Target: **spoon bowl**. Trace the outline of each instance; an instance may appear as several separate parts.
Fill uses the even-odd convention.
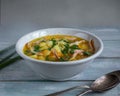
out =
[[[103,76],[95,80],[91,86],[91,89],[94,91],[101,92],[109,89],[114,87],[118,85],[119,81],[120,80],[116,77],[118,76],[112,75],[106,75],[104,76]]]
[[[114,72],[112,72],[100,77],[101,78],[96,79],[92,84],[88,90],[81,93],[76,96],[82,96],[87,93],[92,92],[102,92],[110,89],[115,87],[116,86],[120,83],[120,78],[119,80],[120,74],[120,70]]]

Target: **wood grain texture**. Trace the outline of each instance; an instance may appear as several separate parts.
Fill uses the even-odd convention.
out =
[[[92,33],[96,34],[98,36],[103,40],[120,40],[120,36],[119,38],[120,34],[120,29],[118,28],[95,28],[93,29],[89,30],[91,29],[86,29]]]
[[[88,30],[92,33],[94,33],[102,39],[104,44],[104,49],[101,55],[92,62],[83,72],[72,78],[69,81],[65,82],[53,82],[44,80],[34,72],[27,62],[26,62],[23,60],[22,60],[11,65],[1,70],[0,71],[0,92],[2,95],[0,96],[43,96],[49,93],[55,92],[58,91],[77,85],[82,85],[91,84],[91,82],[100,76],[112,71],[116,70],[120,70],[120,30],[118,29],[101,29],[97,28],[99,29],[86,29],[84,30]],[[89,94],[85,96],[120,96],[120,91],[119,93],[120,87],[120,85],[115,88],[109,91],[102,93],[97,94],[99,93]],[[14,43],[7,41],[2,40],[4,41],[0,41],[0,50],[4,49],[6,47]],[[83,90],[75,90],[62,95],[60,96],[74,96]],[[1,58],[4,56],[0,57]]]
[[[36,31],[37,30],[42,29],[42,28],[34,26],[35,25],[32,25],[28,26],[23,26],[25,27],[17,26],[12,27],[10,26],[2,26],[0,29],[0,42],[3,43],[7,43],[11,44],[16,43],[17,40],[24,35],[30,32]],[[120,40],[120,29],[118,28],[92,28],[78,27],[73,27],[76,28],[88,31],[95,34],[101,38],[103,40]],[[42,27],[45,28],[49,28],[47,27]],[[30,24],[25,24],[28,25]],[[7,40],[6,38],[7,36]],[[8,33],[10,34],[7,34]],[[21,34],[18,34],[19,33]]]
[[[0,82],[0,92],[2,95],[0,96],[44,96],[50,93],[53,93],[54,92],[63,90],[67,88],[79,85],[81,86],[85,85],[89,85],[93,82]],[[120,86],[117,86],[117,87],[103,93],[91,93],[85,96],[119,96],[118,94]],[[74,96],[78,94],[78,93],[83,91],[83,89],[79,89],[75,90],[65,93],[59,96]]]
[[[104,74],[115,70],[119,70],[120,68],[120,59],[105,59],[97,58],[99,59],[94,59],[96,60],[87,67],[89,68],[87,68],[80,74],[71,79],[72,80],[94,80],[98,77]],[[5,68],[0,71],[0,80],[41,80],[42,78],[35,73],[34,70],[31,69],[28,63],[23,60],[24,61],[16,62],[16,63],[9,66]]]
[[[0,71],[0,96],[43,96],[50,93],[66,89],[67,88],[72,87],[78,85],[89,85],[97,78],[102,75],[115,70],[120,70],[120,16],[120,11],[119,0],[92,0],[91,2],[87,2],[90,0],[48,0],[12,0],[0,0],[0,50],[1,50],[7,47],[16,42],[19,38],[28,33],[37,30],[44,28],[57,27],[72,27],[88,31],[95,34],[103,40],[104,45],[104,49],[101,55],[92,63],[80,74],[74,77],[70,80],[65,82],[56,82],[45,80],[44,80],[34,72],[27,62],[23,60],[22,60],[11,65],[1,70]],[[111,90],[107,91],[103,93],[92,93],[84,96],[120,96],[120,85],[118,85],[118,86]],[[66,93],[60,96],[74,96],[83,90],[78,89],[76,90]],[[114,26],[114,28],[109,28],[103,27],[104,28],[99,27],[97,29],[96,26]],[[90,27],[92,28],[79,27],[84,26]],[[1,55],[0,58],[3,58],[3,54],[2,56]],[[116,26],[119,26],[119,28],[116,28]]]

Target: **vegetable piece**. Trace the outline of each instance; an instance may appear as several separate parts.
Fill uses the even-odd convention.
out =
[[[53,46],[53,42],[51,41],[47,41],[47,46],[51,48]]]
[[[93,53],[91,53],[87,51],[82,52],[85,53],[83,54],[89,56]]]
[[[47,46],[42,46],[44,47],[40,47],[41,52],[42,51],[50,48]]]
[[[42,42],[38,45],[40,45],[40,49],[41,51],[44,50],[48,49],[50,47],[48,47],[46,42]]]
[[[42,42],[38,45],[40,45],[40,47],[46,46],[46,43],[44,42]]]
[[[35,54],[30,51],[32,50],[27,49],[29,50],[26,50],[23,52],[27,55],[33,55]]]
[[[76,49],[77,49],[81,50],[80,49],[77,45],[73,45],[71,46],[70,47],[70,53],[73,54]]]
[[[78,49],[80,48],[76,45],[73,45],[69,47],[72,49]]]
[[[27,47],[24,49],[28,49],[32,52],[30,53],[36,53],[34,54],[38,53],[34,50],[34,46],[35,46],[33,42],[28,42],[25,46]]]
[[[70,42],[66,39],[62,39],[58,40],[61,41],[65,43],[69,43]]]
[[[70,52],[72,54],[73,54],[75,49],[71,49]]]
[[[79,48],[83,49],[84,50],[88,50],[90,48],[88,44],[86,43],[82,44],[79,44]]]
[[[58,59],[61,61],[67,61],[61,57]]]
[[[56,45],[56,41],[53,37],[51,40],[53,43],[52,48]]]
[[[38,59],[41,60],[45,60],[45,57],[43,56],[38,56]]]
[[[69,60],[74,60],[78,54],[81,55],[83,55],[84,50],[75,50],[74,54],[72,56]]]
[[[43,50],[42,52],[45,57],[47,56],[52,52],[48,50],[47,50]]]
[[[62,51],[63,54],[67,54],[69,50],[69,44],[68,43],[64,45],[65,47]]]
[[[37,59],[39,57],[36,55],[32,55],[29,57]]]
[[[51,61],[56,61],[57,60],[55,55],[48,55],[47,57],[46,55],[46,60]]]
[[[41,51],[40,50],[40,46],[39,45],[35,45],[34,47],[34,51],[37,52]]]
[[[68,61],[70,58],[71,57],[70,54],[64,54],[64,56],[62,58],[61,56],[59,60],[62,61]]]
[[[57,45],[56,45],[52,48],[54,49],[58,52],[62,53],[61,52],[61,50],[59,46]]]

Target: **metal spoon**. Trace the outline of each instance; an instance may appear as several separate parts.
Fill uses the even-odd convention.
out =
[[[116,71],[115,71],[107,74],[95,80],[87,91],[85,91],[75,96],[82,96],[87,93],[92,92],[102,92],[112,88],[116,86],[120,83],[120,70]]]
[[[84,86],[77,86],[73,87],[60,91],[46,95],[44,96],[57,96],[68,91],[69,91],[79,88],[77,89],[82,88],[90,89],[85,92],[81,93],[82,95],[78,94],[77,96],[81,96],[87,93],[90,92],[94,91],[101,92],[105,90],[115,87],[120,81],[120,70],[116,70],[118,71],[111,72],[107,74],[106,75],[99,78],[95,80],[91,86],[90,87],[86,85]],[[100,86],[99,84],[100,82]],[[104,87],[104,90],[103,89]],[[101,89],[103,90],[100,90]]]

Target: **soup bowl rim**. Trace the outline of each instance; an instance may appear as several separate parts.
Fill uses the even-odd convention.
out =
[[[63,29],[73,30],[80,31],[80,33],[84,33],[90,35],[88,36],[93,36],[94,38],[98,40],[99,44],[100,44],[99,47],[98,51],[96,52],[92,55],[86,58],[78,60],[72,61],[66,61],[58,62],[54,61],[56,62],[51,61],[47,61],[39,60],[32,58],[28,56],[23,53],[23,50],[19,50],[19,44],[22,39],[25,39],[26,36],[32,34],[37,33],[35,32],[39,32],[43,30],[45,30],[47,29],[42,29],[32,32],[29,33],[23,36],[17,41],[16,46],[16,50],[19,55],[23,58],[30,61],[40,63],[50,64],[48,65],[52,64],[53,65],[68,65],[79,64],[90,61],[90,60],[94,59],[100,55],[103,50],[103,43],[101,39],[97,36],[95,34],[91,33],[88,31],[83,30],[79,29],[71,28],[47,28],[48,31],[50,29],[54,29],[58,30]]]

